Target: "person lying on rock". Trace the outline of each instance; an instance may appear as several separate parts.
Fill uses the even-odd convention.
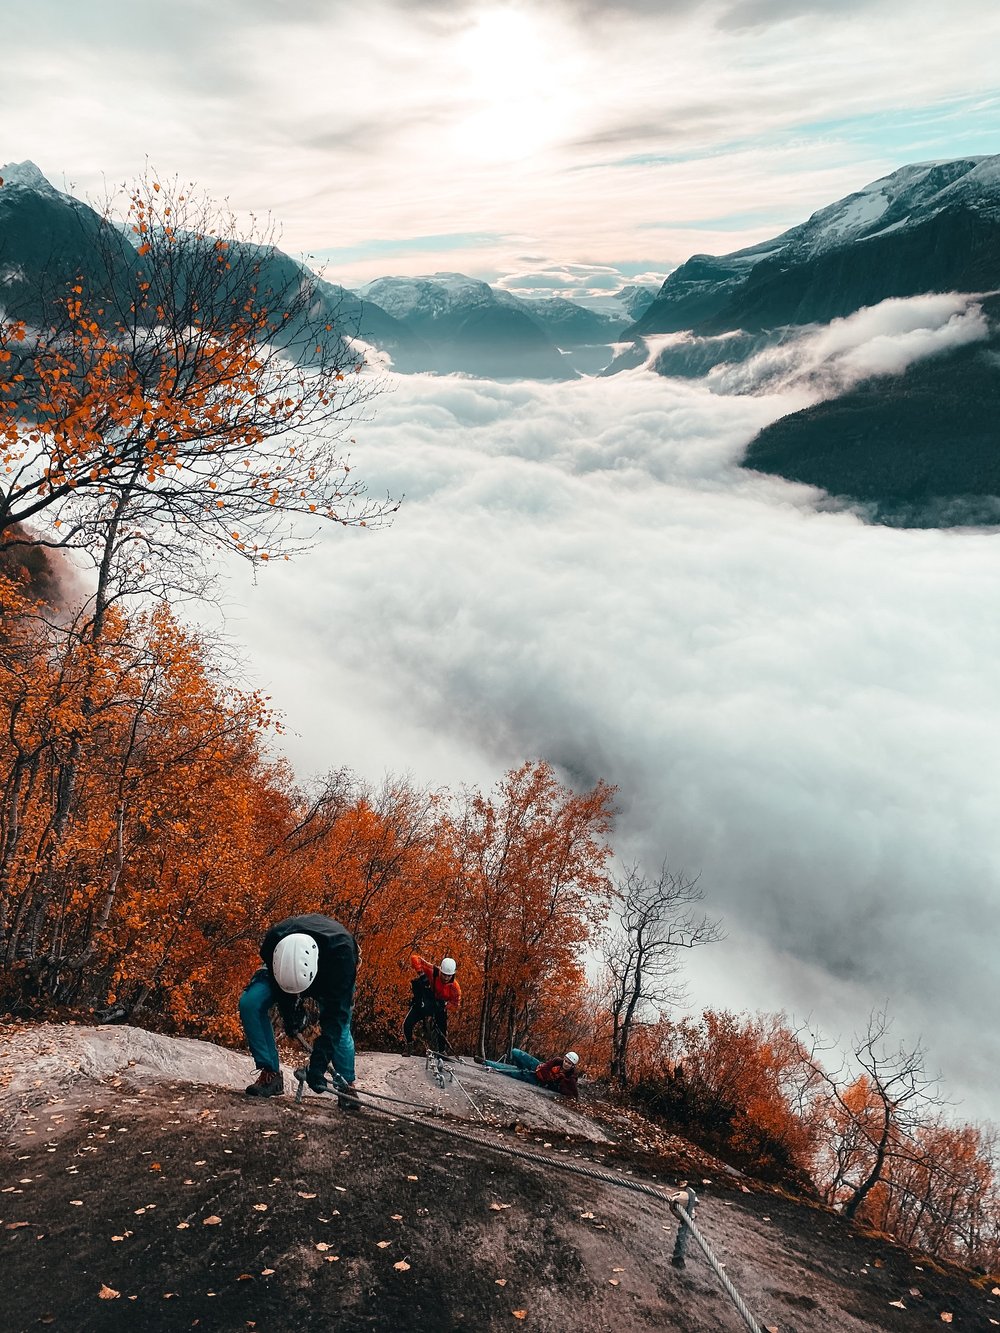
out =
[[[415,1025],[422,1020],[430,1041],[439,1053],[443,1053],[446,1045],[449,1009],[457,1011],[461,1003],[461,988],[456,978],[457,964],[453,958],[444,957],[438,967],[415,952],[411,957],[411,965],[418,974],[411,983],[412,1002],[403,1024],[404,1054],[409,1055]]]
[[[325,1078],[330,1064],[351,1090],[355,1081],[355,1051],[351,1023],[359,951],[353,936],[335,919],[321,914],[307,914],[286,919],[270,927],[259,948],[265,966],[257,970],[240,996],[239,1009],[243,1030],[260,1075],[246,1090],[247,1095],[261,1097],[280,1095],[284,1090],[271,1016],[272,1007],[277,1006],[287,1036],[296,1037],[308,1024],[303,998],[315,1000],[319,1010],[320,1035],[314,1043],[305,1079],[313,1092],[331,1091]],[[339,1097],[342,1109],[357,1110],[358,1102],[353,1098]]]
[[[481,1063],[498,1072],[574,1099],[578,1098],[578,1073],[579,1057],[575,1051],[568,1051],[561,1057],[555,1057],[544,1062],[527,1052],[515,1048],[510,1051],[509,1061],[502,1062],[485,1060]]]

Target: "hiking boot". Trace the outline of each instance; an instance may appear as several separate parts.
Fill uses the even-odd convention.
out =
[[[256,1081],[245,1089],[246,1095],[254,1097],[268,1097],[282,1095],[284,1090],[283,1083],[283,1077],[280,1071],[273,1071],[262,1069],[259,1073]]]

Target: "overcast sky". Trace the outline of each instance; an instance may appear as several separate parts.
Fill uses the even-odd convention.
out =
[[[349,3],[345,0],[173,0],[159,5],[117,0],[30,0],[4,12],[0,161],[33,159],[55,183],[74,182],[85,193],[138,173],[147,155],[159,172],[193,178],[243,211],[270,212],[284,225],[287,249],[329,256],[330,274],[353,285],[384,274],[454,270],[509,279],[511,287],[582,291],[591,265],[595,291],[619,284],[621,274],[661,274],[696,251],[721,252],[764,238],[907,161],[995,151],[1000,140],[1000,7],[992,0],[560,0],[537,3]]]

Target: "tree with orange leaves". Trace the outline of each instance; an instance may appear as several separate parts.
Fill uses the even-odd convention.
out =
[[[95,271],[45,295],[44,309],[30,320],[0,313],[0,541],[42,540],[88,551],[99,573],[95,617],[98,629],[116,569],[187,587],[194,558],[221,547],[256,563],[288,554],[307,539],[301,526],[319,521],[367,525],[386,519],[394,504],[369,502],[339,450],[338,437],[379,389],[347,335],[316,302],[316,284],[299,266],[281,263],[270,231],[237,242],[234,215],[189,189],[145,177],[123,196],[110,199],[94,237]],[[45,535],[29,538],[15,527],[26,522],[43,525]]]
[[[482,1058],[489,1046],[509,1049],[525,1031],[535,995],[549,987],[558,987],[571,971],[577,977],[581,953],[605,915],[611,890],[605,866],[612,852],[605,838],[612,825],[614,789],[600,780],[590,792],[578,794],[559,783],[550,764],[531,761],[507,773],[489,796],[468,792],[455,835],[460,867],[455,914],[469,945],[475,974],[463,973],[467,1004],[477,1006],[476,1046]]]

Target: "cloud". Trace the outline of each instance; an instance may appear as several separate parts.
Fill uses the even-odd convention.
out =
[[[795,336],[792,340],[767,349],[738,365],[720,365],[707,377],[707,384],[720,393],[754,393],[766,387],[771,392],[787,387],[808,388],[819,398],[835,396],[871,376],[902,373],[913,362],[987,338],[990,328],[976,296],[948,293],[885,301],[824,326]]]
[[[292,252],[359,247],[367,238],[492,233],[501,238],[481,255],[477,274],[513,272],[517,255],[535,251],[560,261],[635,262],[663,271],[698,251],[727,250],[762,239],[912,157],[945,156],[983,143],[994,122],[974,95],[995,92],[1000,46],[1000,11],[986,0],[955,0],[946,12],[897,0],[853,5],[850,23],[832,21],[832,3],[795,4],[774,0],[753,3],[408,5],[376,0],[362,12],[343,4],[272,5],[224,0],[210,10],[192,0],[157,7],[126,5],[125,0],[36,0],[6,17],[5,128],[7,158],[33,158],[58,184],[67,176],[85,191],[102,193],[104,179],[125,180],[149,158],[161,171],[195,179],[243,213],[272,211]],[[343,278],[358,283],[379,275],[355,261]],[[747,219],[747,209],[773,209],[772,216]],[[642,227],[656,223],[654,254]],[[734,30],[723,22],[772,25]]]
[[[355,465],[374,488],[408,496],[394,528],[379,534],[340,532],[304,561],[269,573],[246,603],[242,626],[265,683],[290,716],[293,753],[301,769],[347,762],[376,777],[386,769],[412,769],[420,780],[486,782],[527,756],[545,756],[575,777],[619,784],[618,851],[701,873],[711,908],[725,916],[730,940],[692,961],[693,998],[698,1003],[786,1007],[837,1033],[887,995],[906,1035],[925,1034],[934,1059],[979,1110],[990,1107],[1000,1046],[985,995],[998,979],[989,921],[996,917],[998,854],[993,794],[1000,778],[1000,737],[992,665],[1000,653],[1000,623],[993,614],[995,539],[984,534],[870,528],[848,511],[818,511],[811,489],[740,471],[735,461],[758,428],[810,400],[808,386],[738,398],[641,372],[565,385],[491,384],[459,378],[402,378],[358,437]],[[843,353],[882,337],[872,326],[866,343],[826,331]],[[881,327],[899,335],[898,314]]]

